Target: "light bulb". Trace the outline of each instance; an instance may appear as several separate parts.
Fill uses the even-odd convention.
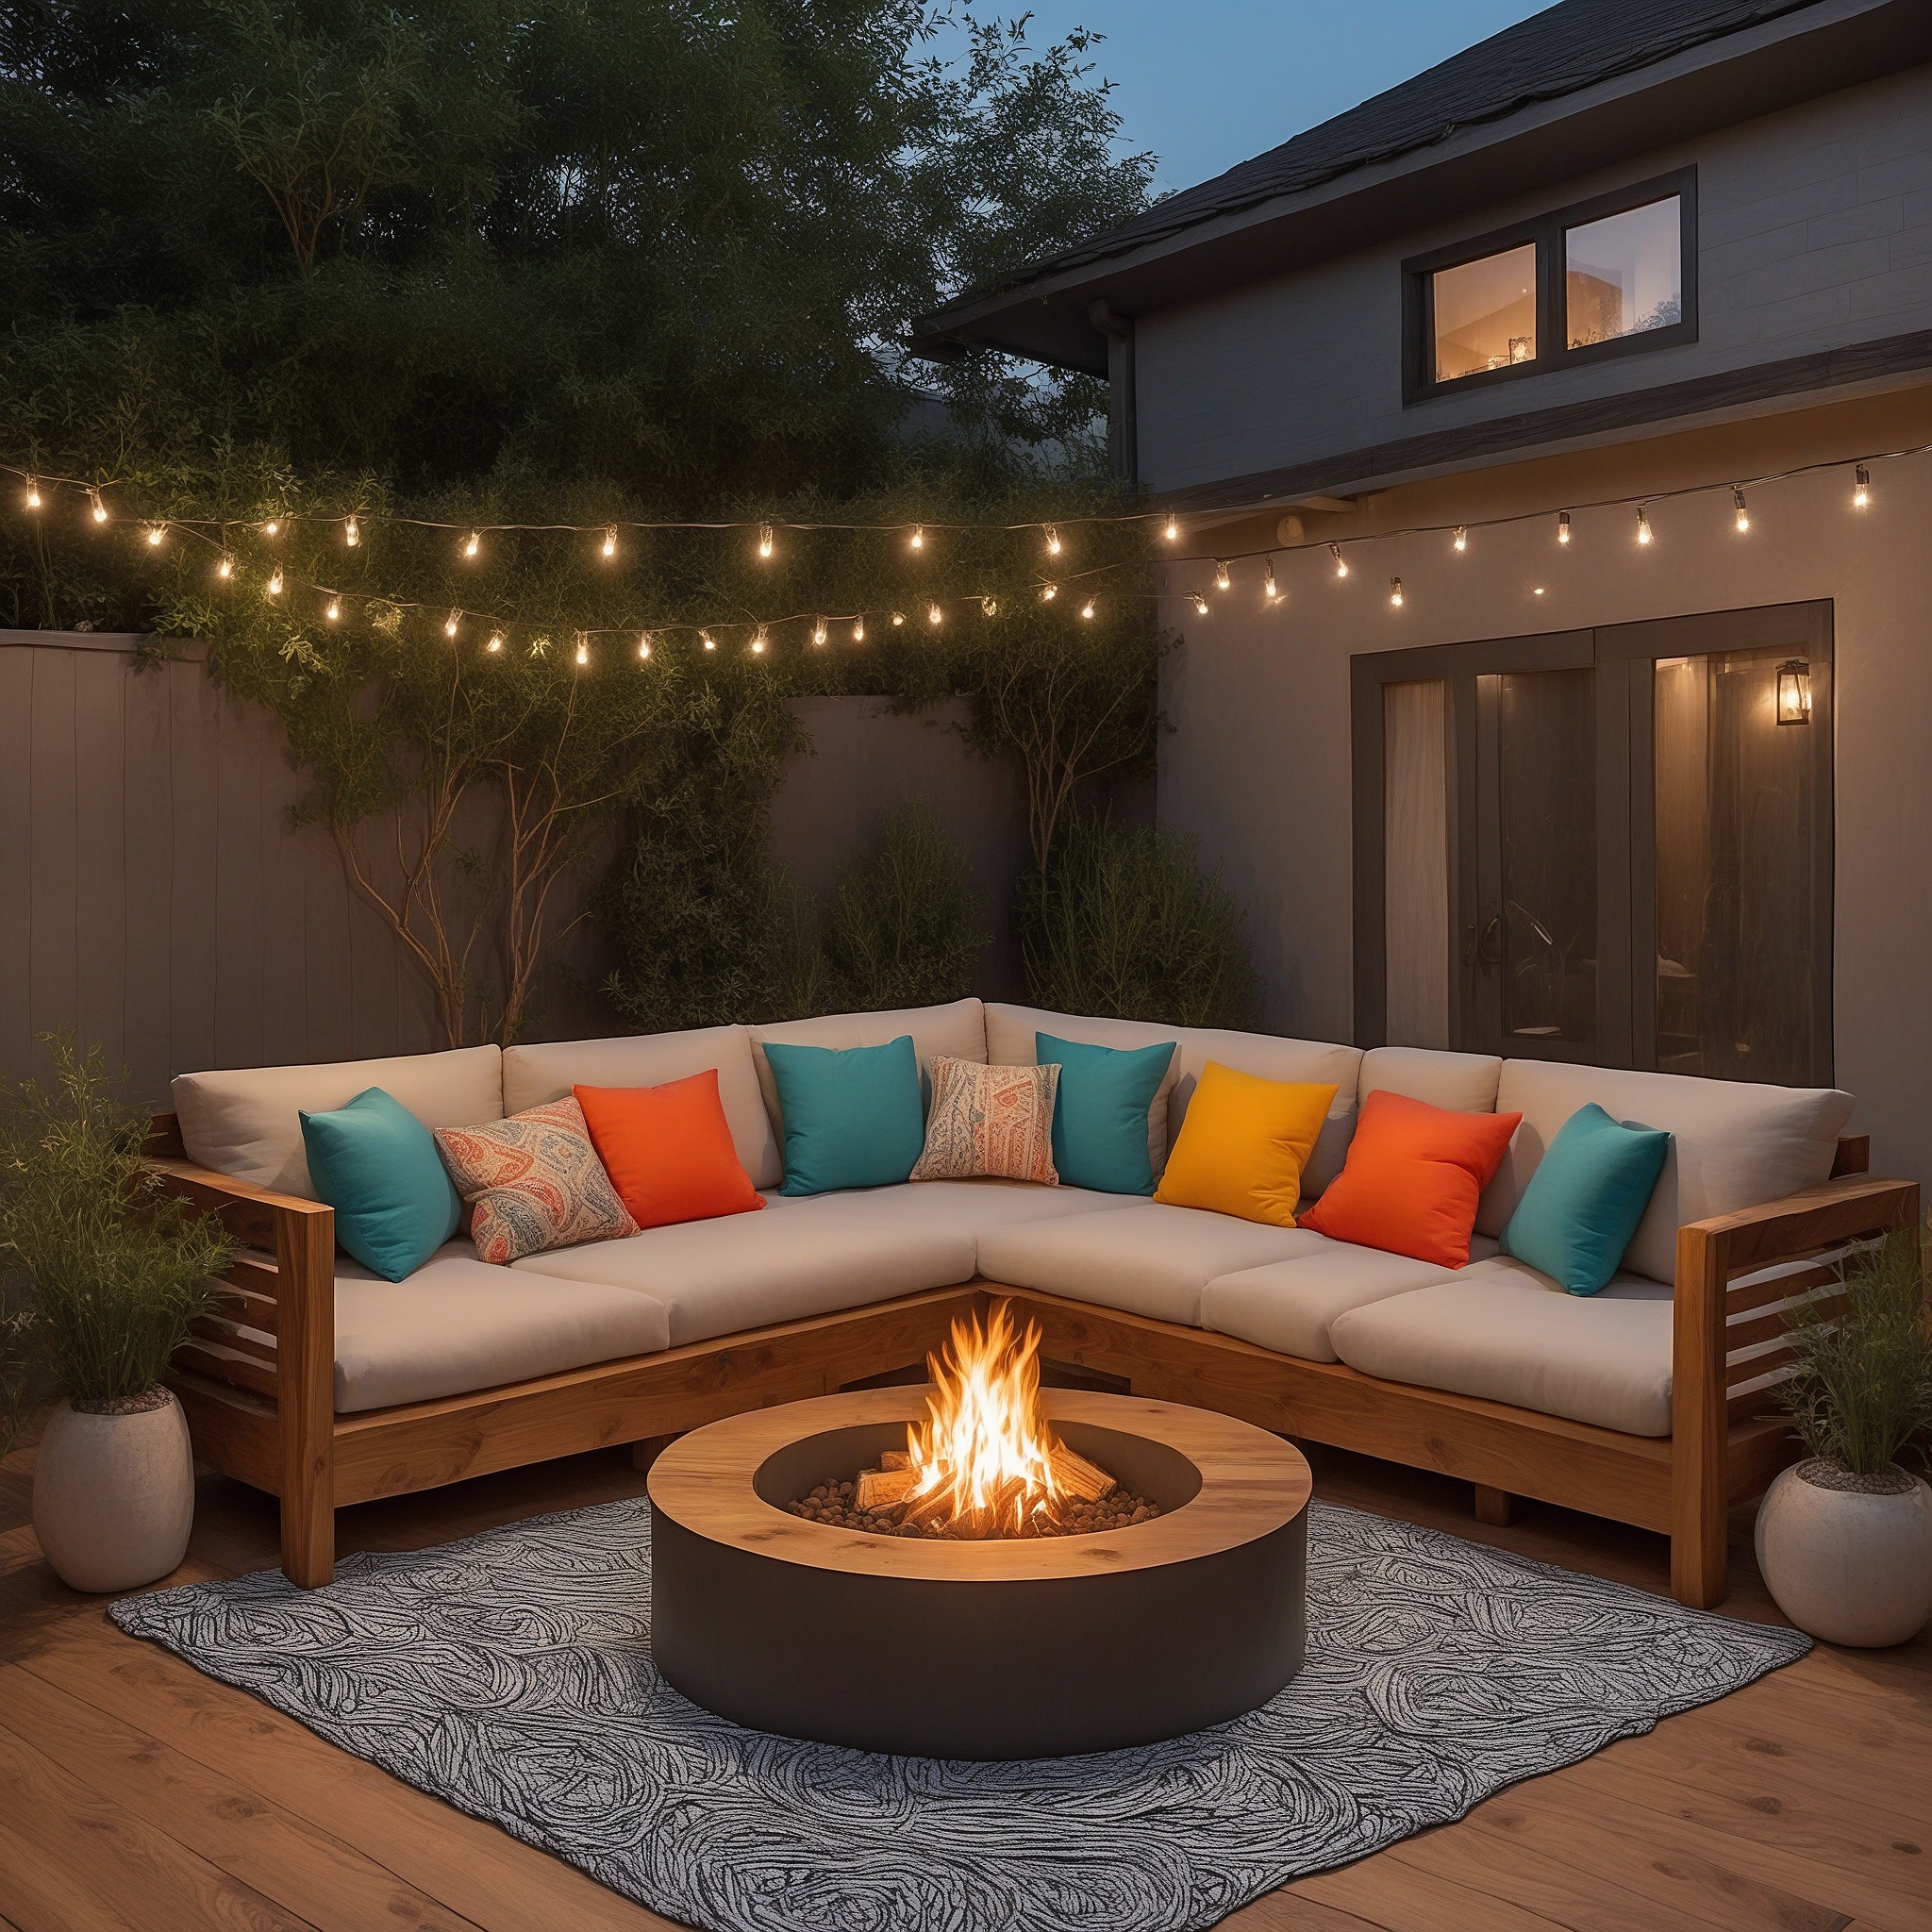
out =
[[[92,521],[97,524],[104,524],[108,519],[108,512],[98,488],[90,487],[88,491],[91,501]]]
[[[1869,507],[1869,471],[1867,465],[1861,463],[1857,466],[1853,505],[1856,508],[1863,509]]]
[[[1391,577],[1390,581],[1390,600],[1392,607],[1401,608],[1405,601],[1402,582],[1399,577]]]
[[[1742,487],[1734,487],[1735,517],[1736,529],[1740,533],[1748,531],[1750,525],[1745,494]]]
[[[641,661],[649,660],[652,651],[652,641],[650,633],[646,631],[641,634],[638,646],[638,656]]]
[[[608,560],[615,557],[617,549],[617,534],[614,527],[608,527],[605,532],[601,548],[601,554],[604,559]]]
[[[769,560],[774,553],[774,532],[770,524],[760,525],[758,552],[760,558]]]
[[[1281,593],[1275,575],[1272,559],[1268,559],[1264,564],[1264,579],[1263,584],[1264,595],[1271,601],[1277,600]]]
[[[811,636],[811,641],[814,646],[824,646],[827,641],[828,633],[825,620],[821,616],[816,619]]]
[[[1058,594],[1058,587],[1056,583],[1046,582],[1041,588],[1040,595],[1042,602],[1052,602]]]
[[[927,618],[928,624],[934,627],[938,627],[942,622],[942,612],[941,608],[937,602],[928,606]]]
[[[329,622],[340,621],[341,609],[339,598],[332,594],[325,609],[325,617]]]
[[[1061,554],[1062,547],[1061,541],[1055,526],[1050,524],[1043,526],[1046,551],[1049,556],[1057,557]]]
[[[356,516],[352,515],[345,521],[344,535],[345,542],[348,547],[357,547],[359,543],[359,525]]]
[[[25,480],[25,508],[30,510],[37,510],[42,508],[42,497],[35,478],[28,476]]]
[[[894,627],[902,627],[906,622],[904,613],[895,609],[891,614],[891,623]]]
[[[588,666],[590,660],[587,637],[579,632],[575,651],[575,663],[580,668]]]
[[[478,557],[480,548],[480,534],[474,529],[469,535],[462,548],[462,556],[467,560],[474,560]]]
[[[281,569],[278,565],[273,571],[266,586],[267,594],[277,597],[283,590],[283,576]]]
[[[1467,526],[1457,526],[1454,534],[1453,544],[1454,549],[1460,554],[1467,551]]]
[[[715,640],[711,638],[708,632],[701,630],[699,634],[702,646],[706,651],[715,651],[716,647]]]
[[[461,612],[458,609],[451,609],[443,628],[445,635],[452,640],[456,638],[458,632]]]
[[[923,525],[913,525],[909,540],[909,547],[914,550],[923,549],[924,542]]]
[[[1081,607],[1080,615],[1085,620],[1091,620],[1095,614],[1095,602],[1091,598]]]
[[[1558,512],[1557,541],[1566,546],[1571,541],[1571,514],[1566,510]]]
[[[486,650],[491,654],[496,654],[501,652],[504,646],[504,641],[500,633],[492,632],[486,645]]]
[[[1205,597],[1197,593],[1191,593],[1191,601],[1197,614],[1206,617],[1209,612],[1209,607]]]
[[[990,619],[997,616],[999,607],[996,599],[990,595],[982,597],[981,604],[983,614]]]
[[[1336,575],[1338,578],[1345,578],[1349,573],[1349,568],[1339,543],[1330,542],[1329,547],[1336,565]]]
[[[1637,520],[1636,540],[1640,545],[1648,546],[1653,541],[1653,533],[1647,518],[1647,512],[1644,507],[1640,506],[1637,510]]]
[[[146,540],[150,547],[159,547],[164,541],[165,533],[164,525],[158,524],[150,525],[146,532]]]
[[[226,580],[232,577],[234,565],[232,555],[224,552],[217,563],[216,572],[218,579]]]
[[[279,534],[280,523],[278,519],[271,518],[265,522],[262,527],[264,536],[274,538]]]
[[[756,656],[763,656],[767,647],[767,632],[765,625],[758,625],[750,647],[752,654]]]
[[[1215,567],[1215,586],[1222,591],[1226,591],[1230,588],[1231,580],[1228,563],[1224,560],[1217,560]]]
[[[1178,523],[1175,515],[1170,514],[1166,520],[1163,533],[1165,540],[1171,542],[1177,541],[1180,533]]]
[[[865,634],[865,626],[862,617],[854,621],[852,637],[854,643],[860,643],[864,641]]]

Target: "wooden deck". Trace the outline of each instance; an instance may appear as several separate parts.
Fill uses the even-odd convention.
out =
[[[265,1706],[113,1629],[97,1600],[65,1591],[42,1560],[28,1520],[32,1449],[0,1466],[0,1927],[6,1932],[646,1932],[668,1924],[564,1865],[338,1751]],[[1922,1932],[1932,1921],[1932,1638],[1877,1655],[1823,1651],[1725,1700],[1491,1799],[1461,1823],[1422,1834],[1352,1866],[1291,1886],[1224,1923],[1235,1932]],[[1317,1493],[1664,1592],[1670,1558],[1663,1538],[1532,1505],[1507,1529],[1474,1523],[1468,1486],[1317,1448]],[[638,1492],[643,1479],[614,1450],[342,1511],[342,1548],[397,1548],[438,1542],[511,1518]],[[184,1581],[272,1566],[277,1543],[274,1506],[236,1483],[207,1476]],[[1733,1615],[1775,1618],[1751,1563],[1748,1511],[1732,1519]]]

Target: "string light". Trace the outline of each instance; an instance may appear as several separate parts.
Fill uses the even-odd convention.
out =
[[[588,666],[590,659],[587,636],[582,632],[577,632],[575,662],[580,668]]]
[[[902,627],[906,622],[905,613],[896,609],[891,612],[891,621],[893,627]]]
[[[1228,563],[1224,560],[1217,559],[1215,563],[1215,580],[1216,588],[1224,591],[1230,588],[1231,580]]]
[[[928,606],[927,619],[930,625],[936,628],[941,625],[943,615],[941,608],[938,603],[933,603]]]
[[[1390,600],[1392,607],[1397,608],[1403,607],[1405,600],[1402,581],[1399,576],[1390,578]]]
[[[1331,542],[1329,548],[1336,566],[1336,575],[1339,579],[1345,578],[1349,574],[1349,567],[1339,543]]]
[[[641,661],[648,661],[652,653],[652,641],[650,632],[646,631],[641,634],[638,646],[638,656]]]
[[[1639,506],[1636,514],[1636,541],[1640,545],[1648,546],[1653,541],[1653,533],[1647,516],[1646,508],[1642,506]]]
[[[701,629],[699,635],[702,647],[707,651],[715,651],[716,647],[715,640],[706,631]]]
[[[757,627],[750,648],[753,656],[763,656],[767,648],[767,630],[765,625],[761,624]]]
[[[1049,524],[1043,526],[1046,551],[1049,556],[1058,557],[1061,554],[1062,544],[1055,525]]]
[[[25,505],[28,510],[39,510],[42,507],[42,499],[36,479],[30,475],[25,480]]]
[[[226,580],[232,577],[234,565],[232,554],[224,551],[217,563],[215,574],[219,579]]]
[[[997,616],[999,607],[996,599],[991,595],[987,595],[980,600],[983,613],[989,620]]]
[[[773,527],[768,524],[761,524],[759,527],[758,553],[761,559],[769,560],[774,555],[774,541]]]
[[[277,596],[281,594],[283,588],[283,573],[277,565],[272,572],[266,586],[267,595]]]
[[[1557,529],[1557,541],[1559,544],[1568,545],[1571,541],[1571,517],[1568,511],[1558,511]]]
[[[344,538],[346,545],[351,548],[358,546],[360,541],[359,525],[356,516],[352,515],[346,521],[344,527]]]
[[[1163,532],[1165,540],[1170,542],[1178,541],[1180,534],[1180,527],[1176,517],[1170,512],[1166,520]]]
[[[1264,562],[1263,589],[1265,597],[1272,602],[1279,599],[1281,593],[1275,575],[1272,558]]]
[[[1204,617],[1209,614],[1209,606],[1206,598],[1197,592],[1191,593],[1191,600],[1197,614]]]
[[[1465,553],[1468,546],[1467,526],[1457,526],[1454,534],[1453,546],[1457,553]]]
[[[271,539],[278,536],[280,529],[280,521],[275,518],[271,518],[265,522],[262,526],[263,534]]]
[[[1052,602],[1058,594],[1058,584],[1049,581],[1041,585],[1040,594],[1041,602]]]
[[[1749,530],[1750,523],[1744,490],[1740,486],[1734,486],[1735,520],[1736,528],[1740,534]]]
[[[458,636],[461,613],[459,609],[453,608],[450,612],[443,627],[445,636],[453,640]]]
[[[1080,614],[1084,620],[1091,620],[1095,614],[1095,601],[1090,598],[1081,608]]]
[[[1861,463],[1857,466],[1853,507],[1861,510],[1869,507],[1869,471],[1867,465]]]
[[[827,641],[828,633],[826,624],[821,615],[815,621],[810,641],[816,646],[824,646]]]
[[[165,526],[160,524],[149,525],[146,534],[146,540],[150,547],[158,548],[165,539]]]
[[[108,513],[99,488],[90,487],[88,492],[91,502],[92,521],[97,525],[104,524],[108,521]]]
[[[923,549],[924,542],[924,525],[915,524],[912,527],[909,540],[909,547],[914,550],[919,550]]]
[[[463,545],[461,554],[466,560],[474,560],[478,557],[480,549],[480,535],[476,530],[472,530]]]
[[[617,533],[614,526],[606,529],[601,548],[601,554],[604,559],[608,561],[615,558],[617,550]]]
[[[865,626],[862,617],[855,620],[853,626],[852,638],[853,643],[862,643],[865,639]]]
[[[504,641],[500,632],[492,632],[487,642],[486,649],[490,654],[499,654],[504,647]]]
[[[328,621],[335,622],[340,620],[341,612],[340,599],[332,593],[325,608],[325,616]]]

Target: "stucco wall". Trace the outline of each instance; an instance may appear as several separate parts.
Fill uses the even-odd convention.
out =
[[[1175,730],[1164,747],[1158,796],[1161,824],[1195,834],[1248,905],[1267,987],[1266,1024],[1287,1033],[1347,1040],[1351,1032],[1350,654],[1821,598],[1833,600],[1836,630],[1836,1066],[1884,1171],[1932,1177],[1932,455],[1874,466],[1872,508],[1853,512],[1848,469],[1754,490],[1749,535],[1737,535],[1729,491],[1650,507],[1657,541],[1640,551],[1631,509],[1574,510],[1574,541],[1557,546],[1554,510],[1591,498],[1758,475],[1797,463],[1932,441],[1932,391],[1922,391],[1411,487],[1369,498],[1353,517],[1310,518],[1310,551],[1274,556],[1286,600],[1271,611],[1260,594],[1260,563],[1237,564],[1228,594],[1213,591],[1211,563],[1170,565],[1169,590],[1201,589],[1213,613],[1204,621],[1176,594],[1163,608],[1185,642],[1169,663],[1165,697]],[[1372,540],[1374,530],[1518,513],[1534,521],[1472,532],[1469,552],[1457,557],[1445,535]],[[1230,551],[1269,541],[1272,518],[1212,538]],[[1338,583],[1324,544],[1350,538],[1351,577]],[[1391,608],[1387,579],[1401,575],[1406,604]]]
[[[1528,187],[1518,200],[1479,208],[1389,244],[1202,303],[1141,317],[1137,325],[1139,452],[1141,479],[1156,491],[1243,475],[1429,433],[1921,329],[1932,322],[1932,69],[1921,68],[1665,150],[1611,172]],[[1699,169],[1699,341],[1403,406],[1401,395],[1402,260],[1691,163]]]

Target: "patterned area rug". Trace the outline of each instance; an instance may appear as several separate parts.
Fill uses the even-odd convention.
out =
[[[111,1618],[416,1786],[575,1863],[615,1890],[706,1932],[1194,1932],[1291,1878],[1348,1861],[1466,1810],[1508,1783],[1564,1766],[1794,1660],[1810,1646],[1800,1634],[1688,1610],[1669,1600],[1491,1551],[1446,1535],[1320,1503],[1310,1506],[1309,1657],[1302,1675],[1267,1706],[1239,1721],[1159,1746],[1024,1764],[969,1764],[868,1755],[742,1730],[692,1706],[663,1683],[649,1659],[649,1506],[641,1499],[522,1523],[420,1554],[349,1557],[330,1588],[304,1593],[275,1572],[124,1599]]]

